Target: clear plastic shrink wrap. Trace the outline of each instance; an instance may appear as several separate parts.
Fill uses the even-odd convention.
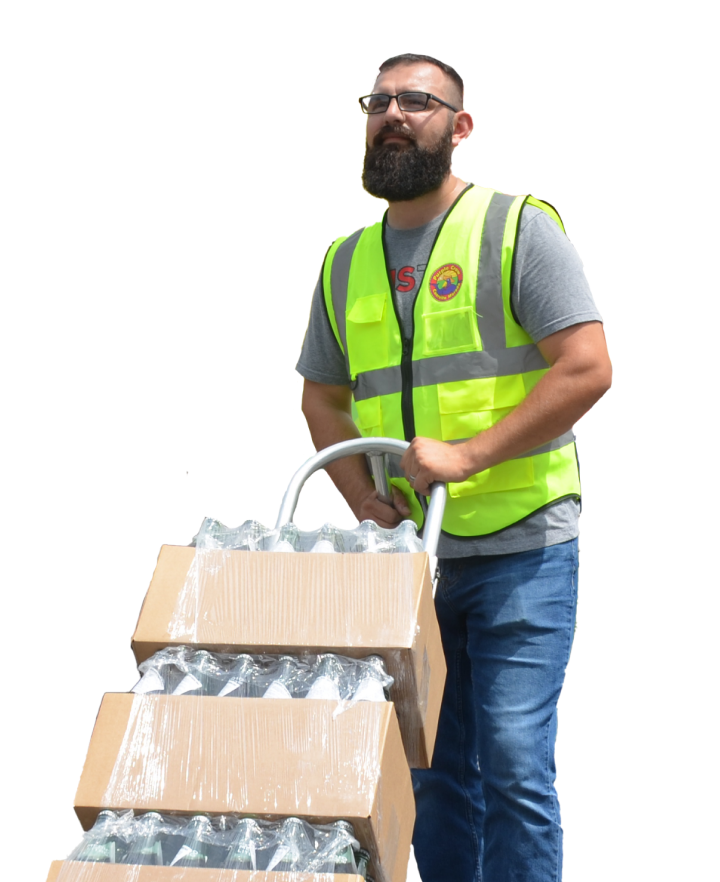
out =
[[[416,569],[422,566],[423,555],[290,555],[222,549],[188,548],[190,565],[172,611],[168,631],[173,640],[194,644],[214,643],[219,628],[222,633],[245,633],[257,644],[267,635],[271,646],[280,635],[287,634],[287,646],[300,645],[322,629],[336,648],[365,646],[369,629],[377,646],[388,645],[388,641],[408,642],[416,625],[413,614],[413,583],[417,578]]]
[[[255,585],[244,584],[242,577],[247,572],[256,576],[258,561],[250,571],[244,556],[232,552],[273,552],[283,546],[285,550],[352,553],[355,574],[367,573],[365,580],[373,580],[376,569],[367,569],[367,555],[355,557],[356,552],[372,551],[392,553],[395,562],[393,586],[386,594],[381,608],[373,608],[376,637],[382,646],[383,633],[396,638],[398,622],[408,625],[406,612],[411,601],[412,563],[402,552],[422,553],[423,549],[413,521],[404,521],[396,530],[386,530],[371,521],[364,521],[352,531],[328,523],[316,530],[301,530],[294,524],[285,524],[279,532],[250,517],[237,527],[227,527],[216,518],[206,517],[195,538],[197,552],[188,573],[168,630],[173,639],[195,644],[208,643],[209,632],[214,632],[216,623],[223,622],[227,631],[235,630],[234,625],[242,623],[255,634],[259,631],[272,635],[289,626],[295,636],[309,635],[318,621],[331,622],[335,648],[361,646],[363,638],[358,624],[369,612],[367,592],[356,590],[347,595],[337,590],[338,582],[321,563],[309,569],[312,592],[269,606],[264,580],[255,578]],[[268,579],[281,583],[296,580],[300,571],[292,559],[287,562],[274,554],[266,564]]]
[[[414,815],[412,787],[393,704],[387,702],[359,701],[337,715],[337,701],[267,700],[255,697],[236,702],[214,696],[109,694],[105,696],[95,726],[75,802],[76,811],[85,829],[103,821],[100,811],[110,809],[119,815],[105,817],[115,836],[103,841],[89,833],[81,849],[101,862],[104,856],[126,854],[120,863],[143,865],[142,854],[151,860],[157,836],[171,837],[178,818],[165,818],[166,813],[189,816],[198,814],[252,816],[262,830],[262,864],[256,871],[300,870],[297,857],[289,858],[267,851],[267,835],[282,818],[295,817],[304,825],[331,825],[341,818],[353,825],[353,838],[370,852],[376,882],[401,882],[405,879]],[[133,846],[121,832],[129,809],[145,816],[148,828],[153,826],[153,812],[162,812],[164,820],[154,819],[160,833],[149,830],[147,842],[137,837]],[[303,872],[326,873],[334,851],[342,853],[341,841],[332,846],[318,837]],[[191,851],[203,851],[184,838],[185,852],[172,866],[190,869]],[[216,830],[197,820],[196,835],[201,844],[210,837],[217,844]],[[177,838],[163,846],[163,865],[171,848],[180,853]],[[89,863],[78,849],[69,863]],[[141,856],[130,860],[131,847]]]
[[[423,545],[417,534],[416,524],[411,520],[404,520],[397,528],[385,529],[370,520],[363,521],[356,528],[344,530],[327,523],[318,530],[302,531],[292,522],[285,524],[279,529],[269,528],[253,520],[246,521],[238,528],[229,528],[213,518],[205,518],[198,533],[191,544],[204,549],[228,549],[254,551],[331,553],[414,553],[423,551]]]
[[[201,814],[185,817],[154,812],[135,814],[131,811],[118,813],[106,810],[100,813],[93,827],[68,857],[68,862],[133,866],[159,866],[193,869],[221,869],[232,871],[346,874],[367,877],[370,855],[356,840],[353,825],[341,818],[327,825],[312,824],[294,816],[273,821],[227,814],[215,816]]]
[[[133,637],[133,649],[140,664],[162,648],[171,645],[182,655],[184,645],[217,653],[291,655],[330,653],[356,659],[379,654],[384,660],[388,674],[394,679],[392,694],[411,767],[427,768],[433,751],[445,675],[445,663],[434,607],[427,554],[281,554],[220,548],[163,546]],[[149,681],[142,685],[155,692],[158,685]]]
[[[295,636],[288,645],[307,643],[319,626],[334,638],[336,647],[362,647],[367,639],[367,619],[371,617],[372,633],[379,646],[388,640],[407,642],[417,624],[412,615],[413,583],[417,578],[412,554],[393,554],[393,565],[372,555],[340,555],[343,561],[328,569],[327,555],[301,555],[301,561],[277,553],[252,555],[251,563],[242,551],[273,552],[281,542],[294,549],[309,551],[320,543],[332,543],[335,548],[362,551],[395,552],[401,549],[422,554],[422,546],[415,533],[415,524],[408,520],[395,530],[386,530],[367,520],[354,531],[343,531],[326,524],[321,530],[303,534],[292,522],[277,532],[250,520],[232,531],[212,519],[205,519],[196,539],[197,547],[180,593],[176,600],[168,630],[173,639],[194,643],[210,643],[220,622],[226,631],[237,631],[240,624],[247,633],[268,635],[270,644],[277,644],[277,636],[284,631]],[[280,589],[281,595],[273,597],[272,588]],[[383,585],[382,595],[376,588]]]
[[[393,678],[387,673],[383,659],[375,655],[359,660],[328,653],[298,656],[254,655],[244,653],[212,653],[186,646],[173,646],[160,650],[138,666],[142,677],[131,691],[138,694],[209,695],[221,697],[288,698],[329,699],[338,701],[389,700]]]
[[[98,864],[71,861],[53,862],[46,882],[363,882],[363,877],[358,874],[336,874],[293,871],[252,871],[206,868],[194,868],[122,864],[118,865]],[[374,877],[367,875],[366,882],[375,882]]]

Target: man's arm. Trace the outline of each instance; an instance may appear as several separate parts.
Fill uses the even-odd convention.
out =
[[[414,489],[421,494],[429,494],[429,484],[436,480],[460,482],[477,473],[535,448],[567,432],[596,402],[610,388],[612,372],[602,324],[598,322],[586,322],[563,329],[539,341],[537,345],[550,368],[521,404],[495,425],[466,442],[454,445],[417,436],[400,462],[407,476],[414,476]]]
[[[363,455],[355,455],[327,465],[326,470],[359,521],[370,518],[383,527],[395,527],[402,519],[410,516],[410,510],[401,492],[393,487],[394,507],[380,502]],[[360,437],[351,415],[351,393],[349,387],[323,384],[304,379],[302,407],[316,449],[320,450],[339,442]]]

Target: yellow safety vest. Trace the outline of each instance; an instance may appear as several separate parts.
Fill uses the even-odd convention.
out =
[[[403,339],[383,244],[384,221],[335,241],[327,254],[322,276],[325,302],[333,330],[345,357],[353,395],[353,414],[362,436],[386,436],[410,440],[417,435],[454,443],[468,439],[498,422],[523,400],[549,368],[540,351],[514,317],[511,304],[513,256],[522,207],[526,202],[544,210],[565,230],[554,208],[529,196],[514,197],[472,185],[464,190],[447,214],[439,230],[413,308],[413,338]],[[443,525],[444,532],[461,537],[485,535],[506,528],[559,498],[581,496],[574,436],[571,431],[537,449],[450,485]],[[422,500],[406,479],[397,462],[390,462],[391,481],[406,493],[416,523],[423,524]]]

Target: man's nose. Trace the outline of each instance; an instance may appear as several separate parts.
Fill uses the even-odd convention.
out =
[[[404,112],[400,109],[398,99],[393,96],[390,100],[388,107],[384,114],[386,119],[391,121],[400,120],[404,120],[405,118]]]

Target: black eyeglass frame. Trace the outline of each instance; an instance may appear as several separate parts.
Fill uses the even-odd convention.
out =
[[[387,112],[393,98],[398,102],[398,106],[401,111],[409,113],[422,112],[426,110],[430,99],[432,99],[456,112],[460,111],[447,102],[433,94],[420,91],[412,90],[394,95],[390,95],[383,93],[373,93],[369,95],[363,96],[358,99],[362,110],[365,114],[370,115]],[[401,107],[399,99],[405,95],[422,95],[426,96],[426,102],[425,107],[417,110],[406,110]],[[389,99],[387,105],[384,109],[376,111],[369,111],[364,107],[363,100],[376,97],[385,97]]]

